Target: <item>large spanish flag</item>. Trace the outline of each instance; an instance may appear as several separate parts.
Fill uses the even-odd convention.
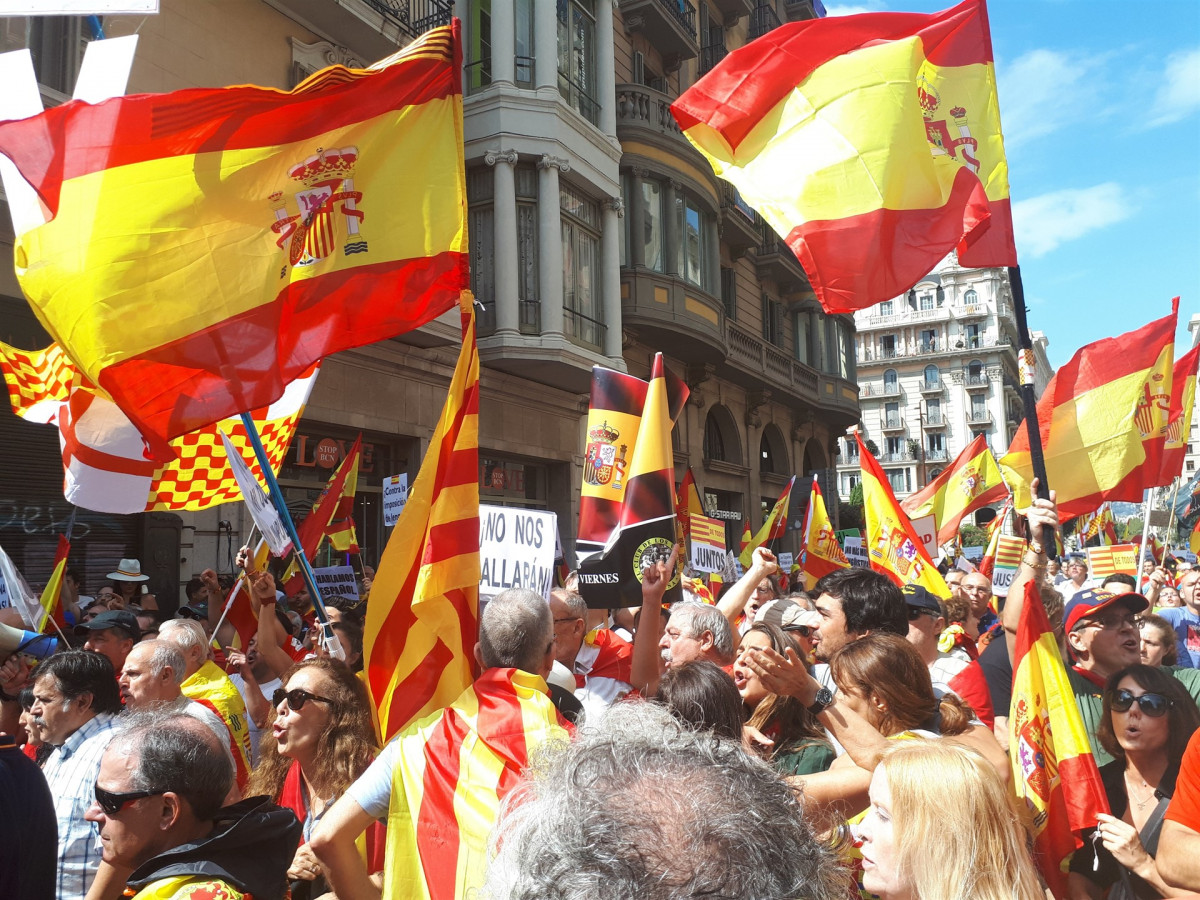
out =
[[[1109,813],[1106,796],[1074,696],[1035,582],[1027,582],[1013,657],[1014,680],[1009,714],[1010,740],[1009,753],[1018,797],[1028,806],[1034,826],[1036,862],[1055,897],[1065,896],[1067,862],[1071,854],[1082,844],[1081,833],[1097,824],[1097,813]]]
[[[820,578],[840,568],[846,568],[850,565],[839,544],[826,508],[816,475],[814,474],[808,507],[806,512],[803,543],[800,552],[800,564],[804,580],[804,590],[811,590]]]
[[[933,514],[937,525],[939,545],[951,542],[957,534],[962,519],[971,512],[984,506],[1004,499],[1009,494],[996,461],[987,444],[985,436],[981,434],[976,437],[934,481],[902,501],[901,506],[911,519]]]
[[[1168,484],[1182,474],[1196,399],[1197,372],[1200,361],[1200,344],[1176,361],[1173,370],[1170,411],[1158,484]]]
[[[1083,347],[1052,378],[1036,407],[1049,487],[1057,492],[1059,515],[1065,520],[1096,509],[1104,500],[1141,501],[1144,487],[1157,481],[1170,403],[1174,336],[1179,300],[1174,298],[1171,314],[1116,338],[1106,338]],[[1029,505],[1033,470],[1026,423],[1022,422],[1008,450],[998,463],[1013,493],[1018,510]]]
[[[451,28],[443,26],[367,70],[334,66],[319,72],[291,91],[245,86],[118,97],[94,105],[75,101],[23,120],[0,123],[0,149],[35,188],[51,215],[47,222],[16,237],[17,278],[40,320],[81,371],[111,397],[149,441],[157,458],[170,459],[167,441],[233,414],[269,404],[307,367],[333,352],[374,342],[415,328],[453,307],[468,284],[459,43]]]
[[[955,247],[962,265],[975,267],[1016,265],[1006,168],[989,28],[984,0],[967,0],[938,14],[874,13],[788,23],[733,52],[670,107],[688,139],[782,237],[800,259],[823,307],[830,312],[855,311],[907,291]]]
[[[385,548],[372,588],[364,631],[364,671],[384,742],[416,719],[449,705],[471,682],[475,668],[473,654],[478,635],[479,538],[478,413],[479,369],[474,313],[467,293],[462,304],[463,343],[442,413],[402,513]]]
[[[886,575],[901,587],[907,583],[919,584],[938,597],[949,598],[950,591],[895,497],[891,487],[877,461],[863,443],[861,436],[856,431],[855,436],[859,447],[863,494],[866,537],[865,543],[871,568]]]
[[[752,562],[752,554],[757,547],[766,545],[772,540],[782,538],[786,533],[791,492],[796,480],[794,475],[783,490],[759,530],[747,544],[743,547],[739,556],[739,562],[745,567],[749,567]]]

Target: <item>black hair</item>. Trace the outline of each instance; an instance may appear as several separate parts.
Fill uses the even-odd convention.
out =
[[[742,699],[732,679],[716,664],[707,660],[696,660],[667,669],[653,701],[668,708],[676,719],[698,731],[709,730],[717,736],[741,741],[744,716]]]
[[[857,568],[842,568],[822,577],[811,592],[818,597],[822,594],[828,594],[840,601],[846,621],[846,630],[853,633],[882,632],[904,636],[908,634],[907,606],[900,588],[884,575],[869,569]]]
[[[27,712],[31,709],[34,702],[33,688],[29,684],[20,690],[18,694],[18,701],[23,711]]]
[[[325,607],[340,610],[343,620],[352,620],[360,626],[365,622],[366,608],[366,601],[342,595],[334,595],[323,599]]]
[[[185,593],[188,599],[189,603],[193,602],[198,593],[206,590],[204,582],[198,577],[193,577],[187,583],[185,589]]]
[[[109,659],[102,654],[80,649],[58,652],[40,664],[35,673],[35,678],[48,676],[53,678],[64,698],[73,699],[86,693],[92,695],[91,708],[94,713],[117,713],[121,711],[121,701],[114,668]]]
[[[1102,581],[1102,585],[1112,582],[1116,582],[1126,586],[1131,591],[1136,591],[1136,581],[1133,576],[1125,573],[1118,572],[1105,576]]]

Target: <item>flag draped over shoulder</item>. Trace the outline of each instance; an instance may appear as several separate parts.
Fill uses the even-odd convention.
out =
[[[1174,335],[1179,298],[1173,301],[1171,314],[1116,338],[1107,338],[1084,346],[1054,375],[1036,406],[1049,486],[1056,491],[1060,516],[1065,520],[1093,510],[1106,500],[1141,501],[1144,487],[1157,481],[1167,423],[1171,386]],[[1014,493],[1017,509],[1029,506],[1033,471],[1026,422],[1022,422],[1005,456],[998,463]]]
[[[244,458],[251,458],[250,468],[261,485],[266,484],[239,415],[173,439],[169,445],[176,457],[166,464],[149,459],[142,435],[123,412],[82,374],[57,343],[42,351],[22,351],[0,342],[0,362],[13,411],[28,421],[58,425],[64,469],[64,497],[74,505],[101,512],[130,513],[157,511],[199,510],[242,498],[226,457],[219,433],[224,430]],[[320,369],[315,365],[302,372],[273,404],[250,410],[272,467],[278,473]]]
[[[1007,172],[999,114],[989,25],[984,0],[969,0],[937,14],[874,13],[787,23],[731,53],[670,107],[688,139],[786,241],[805,268],[818,299],[828,312],[849,312],[903,294],[957,247],[961,264],[971,267],[1016,265]]]
[[[1169,418],[1162,455],[1162,461],[1158,484],[1168,484],[1182,473],[1196,400],[1197,370],[1200,363],[1200,344],[1174,362]]]
[[[1008,493],[995,459],[987,445],[985,436],[981,434],[976,437],[934,481],[901,502],[902,509],[913,519],[933,514],[938,530],[937,539],[940,545],[948,543],[955,538],[962,520],[970,512],[1005,498]]]
[[[909,583],[919,584],[938,597],[949,598],[950,591],[914,530],[909,519],[901,509],[887,480],[877,461],[863,443],[861,436],[856,432],[855,437],[859,447],[866,536],[865,543],[871,568],[887,576],[900,586]]]
[[[749,542],[742,547],[739,557],[739,562],[745,567],[749,567],[752,562],[753,551],[758,547],[767,545],[770,541],[782,538],[786,533],[791,492],[796,480],[794,475],[781,493],[760,529]]]
[[[800,565],[803,573],[805,590],[811,590],[820,578],[840,568],[846,568],[850,565],[839,545],[827,512],[816,476],[814,474],[805,521],[803,542],[800,552]]]
[[[443,26],[367,70],[334,66],[318,72],[291,91],[245,86],[116,97],[94,105],[75,101],[23,120],[0,123],[0,152],[9,157],[49,210],[49,221],[16,237],[17,278],[41,322],[88,379],[105,391],[141,432],[158,460],[170,459],[166,442],[236,413],[268,405],[313,363],[333,352],[374,342],[414,329],[451,308],[468,285],[459,40],[452,28]]]
[[[409,491],[407,502],[384,550],[372,588],[364,631],[364,668],[368,688],[379,713],[380,732],[384,741],[419,717],[446,706],[471,683],[474,667],[473,652],[478,636],[479,537],[478,414],[479,367],[474,314],[467,295],[462,306],[463,343],[443,410],[418,474]]]
[[[1057,641],[1049,623],[1035,582],[1027,582],[1013,660],[1014,677],[1010,711],[1010,756],[1017,794],[1030,809],[1034,826],[1036,858],[1041,872],[1056,897],[1064,896],[1066,884],[1065,867],[1071,854],[1081,845],[1081,832],[1097,824],[1097,814],[1109,812],[1106,795],[1059,651]]]

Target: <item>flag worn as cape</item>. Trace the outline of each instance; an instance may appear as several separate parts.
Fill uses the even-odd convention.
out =
[[[957,534],[962,520],[968,513],[1002,499],[1009,493],[984,435],[980,434],[975,437],[943,472],[923,489],[911,495],[901,502],[901,506],[911,519],[933,514],[938,530],[937,538],[939,545],[951,542]]]
[[[800,260],[823,307],[831,313],[850,312],[903,294],[957,247],[961,264],[971,267],[1016,265],[1008,184],[987,12],[984,0],[968,0],[936,14],[873,13],[787,23],[731,53],[672,104],[671,110],[689,140],[786,242]]]
[[[1065,520],[1097,508],[1105,500],[1141,501],[1145,480],[1157,481],[1169,409],[1174,337],[1179,298],[1173,301],[1171,314],[1134,331],[1085,345],[1054,375],[1036,406],[1049,488],[1056,491],[1059,514]],[[1033,472],[1026,422],[1022,422],[999,465],[1020,509],[1029,506]]]
[[[367,70],[332,65],[289,91],[246,85],[116,97],[93,105],[75,100],[26,119],[0,123],[0,152],[9,157],[49,210],[49,221],[16,237],[17,279],[41,322],[88,379],[106,392],[138,429],[159,461],[172,458],[166,442],[234,414],[268,405],[313,363],[334,352],[375,342],[419,327],[452,307],[468,284],[459,37],[455,25],[433,30]]]
[[[846,568],[850,565],[839,544],[828,516],[816,475],[814,474],[805,521],[803,541],[800,552],[800,566],[803,573],[805,590],[811,590],[820,578],[840,568]]]
[[[478,409],[479,371],[475,318],[468,293],[462,304],[463,343],[442,413],[404,507],[385,548],[372,586],[364,632],[364,670],[384,741],[415,720],[447,705],[471,683],[474,672],[473,648],[478,638],[479,532]]]
[[[741,550],[738,561],[745,567],[749,567],[752,562],[753,551],[758,547],[767,545],[771,540],[776,540],[784,536],[787,528],[790,497],[796,479],[794,475],[783,490],[757,533]]]

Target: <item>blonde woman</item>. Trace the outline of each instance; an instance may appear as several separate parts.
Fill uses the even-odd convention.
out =
[[[871,805],[859,828],[863,861],[862,886],[883,900],[1039,900],[1045,896],[1029,852],[1029,839],[1013,798],[992,767],[979,753],[954,741],[915,739],[897,742],[887,749],[873,775],[869,792]]]

